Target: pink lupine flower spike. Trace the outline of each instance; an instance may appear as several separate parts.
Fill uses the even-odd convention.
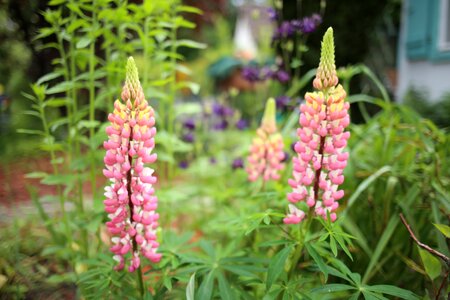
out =
[[[248,165],[246,169],[249,181],[254,181],[261,177],[264,181],[273,180],[277,180],[280,178],[279,171],[283,169],[284,165],[282,162],[285,156],[283,149],[284,146],[281,134],[277,131],[275,115],[276,113],[276,107],[275,100],[271,98],[267,101],[261,125],[257,130],[257,135],[253,140],[248,158]]]
[[[347,164],[348,152],[343,152],[351,133],[343,131],[350,123],[348,111],[349,103],[344,101],[346,97],[346,93],[343,88],[338,82],[334,60],[334,50],[333,31],[330,27],[325,34],[323,39],[320,63],[313,85],[319,91],[305,94],[306,103],[300,106],[300,113],[299,122],[301,126],[297,131],[299,141],[294,145],[298,156],[293,158],[293,178],[289,180],[289,184],[294,190],[286,196],[291,203],[289,207],[289,213],[283,222],[287,224],[297,224],[304,218],[304,212],[300,213],[298,208],[294,205],[303,200],[316,215],[326,219],[328,214],[333,222],[337,219],[336,211],[339,205],[337,201],[344,197],[344,191],[337,188],[344,182],[343,171]]]
[[[131,273],[140,266],[140,254],[155,263],[160,261],[161,255],[156,252],[159,245],[156,239],[156,231],[158,227],[157,198],[154,194],[153,184],[157,181],[153,169],[144,165],[155,163],[157,156],[151,153],[155,144],[154,137],[156,133],[154,112],[145,99],[143,91],[139,81],[137,69],[132,56],[127,63],[126,81],[121,94],[122,101],[116,100],[113,113],[109,114],[108,118],[111,123],[106,129],[109,139],[103,144],[106,150],[104,175],[109,178],[110,184],[105,187],[105,209],[110,220],[106,225],[109,232],[113,237],[111,251],[115,254],[114,259],[118,261],[117,270],[123,269],[125,265],[125,258],[130,252],[128,269]]]

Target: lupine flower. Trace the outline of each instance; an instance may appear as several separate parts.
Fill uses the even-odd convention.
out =
[[[184,127],[189,130],[195,130],[196,126],[195,120],[190,118],[190,119],[185,120],[183,124],[183,128]]]
[[[308,17],[304,17],[303,19],[296,19],[282,22],[280,26],[276,29],[272,38],[273,42],[282,38],[292,38],[296,33],[308,34],[314,32],[320,24],[321,24],[322,20],[321,16],[317,14],[314,14]]]
[[[228,121],[226,120],[222,120],[218,123],[214,124],[213,128],[220,131],[225,130],[228,126]]]
[[[244,66],[242,70],[242,76],[248,81],[253,82],[257,82],[261,80],[260,75],[260,70],[258,67],[254,66]]]
[[[248,158],[249,165],[246,169],[249,181],[254,181],[261,177],[262,177],[264,181],[273,180],[277,180],[280,178],[279,171],[285,167],[281,162],[284,158],[283,146],[284,147],[282,136],[277,130],[275,118],[276,109],[275,100],[271,97],[267,102],[260,128],[258,128],[257,135],[253,140]]]
[[[265,66],[261,68],[260,76],[262,80],[264,80],[273,79],[275,75],[275,72],[271,66]]]
[[[213,103],[212,108],[212,112],[217,116],[223,116],[223,106],[219,103]]]
[[[237,158],[233,160],[232,164],[232,168],[233,170],[237,169],[242,168],[244,167],[244,163],[242,159],[243,158]]]
[[[320,64],[313,85],[319,91],[305,94],[306,103],[301,105],[299,121],[300,127],[297,132],[299,140],[295,145],[297,156],[293,158],[293,178],[289,180],[289,184],[294,190],[286,196],[291,203],[289,207],[289,213],[283,221],[287,224],[295,224],[300,222],[304,216],[294,204],[303,201],[310,207],[310,211],[326,219],[329,213],[331,221],[335,221],[337,217],[336,212],[339,205],[337,201],[344,197],[344,191],[337,188],[344,181],[343,170],[347,164],[348,152],[343,152],[351,133],[343,131],[350,123],[348,112],[349,103],[345,101],[346,93],[338,81],[334,59],[334,50],[333,31],[330,27],[323,37]]]
[[[128,269],[131,273],[139,267],[141,255],[156,263],[160,261],[161,254],[156,253],[159,245],[156,239],[156,231],[158,227],[157,198],[154,194],[153,184],[157,181],[153,169],[144,164],[155,163],[157,156],[151,153],[155,144],[154,137],[156,133],[154,112],[145,99],[139,80],[136,66],[131,56],[127,63],[126,81],[121,94],[122,101],[118,100],[114,103],[114,111],[108,117],[111,124],[106,130],[108,138],[103,147],[107,150],[104,160],[106,166],[103,172],[111,184],[105,187],[106,200],[104,200],[105,209],[110,220],[106,224],[108,231],[113,237],[111,251],[115,254],[114,259],[119,262],[115,269],[124,269],[126,256],[130,260]]]
[[[213,102],[212,109],[213,113],[217,116],[224,117],[231,116],[234,114],[234,110],[232,108],[222,104],[215,102],[214,104]]]
[[[280,69],[280,70],[277,71],[275,75],[277,80],[281,83],[287,83],[290,79],[290,75],[285,71]]]
[[[240,130],[243,130],[247,128],[248,126],[248,122],[244,119],[240,119],[236,124],[236,128]]]
[[[267,9],[267,13],[268,15],[270,20],[272,21],[276,21],[277,17],[277,13],[275,9],[271,7],[268,7]]]
[[[289,104],[291,100],[288,96],[282,95],[284,96],[280,96],[275,99],[276,103],[276,107],[281,110],[287,107]]]
[[[183,141],[187,143],[193,143],[195,141],[195,137],[193,133],[191,132],[187,132],[189,133],[184,134],[182,138]]]
[[[179,168],[183,169],[187,169],[189,166],[189,162],[184,160],[182,161],[180,161],[178,167],[179,165]]]

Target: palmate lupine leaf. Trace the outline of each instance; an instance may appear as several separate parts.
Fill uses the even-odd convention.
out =
[[[268,267],[267,274],[266,284],[266,288],[267,292],[271,288],[272,284],[276,281],[283,271],[284,269],[285,263],[289,255],[292,251],[294,247],[292,245],[285,248],[275,255],[271,260]]]

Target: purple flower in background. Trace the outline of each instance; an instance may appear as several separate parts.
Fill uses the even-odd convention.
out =
[[[305,33],[306,34],[314,32],[319,24],[323,21],[322,20],[321,16],[317,14],[314,14],[310,17],[306,17],[302,19],[300,28],[301,32]]]
[[[193,119],[188,119],[184,121],[183,125],[186,129],[193,130],[196,128],[195,120]]]
[[[289,160],[290,156],[288,152],[284,151],[284,157],[281,161],[281,162],[285,162]]]
[[[316,13],[312,15],[311,18],[314,22],[318,25],[322,23],[322,17],[318,14]]]
[[[244,166],[244,163],[242,159],[243,158],[238,158],[234,159],[234,160],[232,164],[232,169],[235,170],[241,168],[245,167]]]
[[[246,120],[242,119],[240,119],[236,124],[236,128],[240,130],[243,130],[247,128],[248,126],[248,122]]]
[[[270,20],[272,21],[276,21],[277,17],[277,13],[275,9],[271,7],[268,7],[267,9],[267,13],[268,15]]]
[[[295,152],[295,148],[296,142],[292,142],[294,143],[291,143],[290,147],[293,152]]]
[[[216,130],[220,130],[218,131],[225,130],[228,126],[228,122],[225,120],[221,120],[219,123],[215,124],[213,128]]]
[[[215,157],[211,157],[209,160],[210,163],[212,164],[216,164],[217,162],[216,158]]]
[[[264,80],[270,79],[274,77],[275,73],[272,68],[268,66],[265,66],[261,68],[261,79]]]
[[[230,107],[228,107],[219,103],[214,103],[212,107],[212,109],[213,113],[217,116],[224,117],[231,116],[234,114],[234,110]]]
[[[282,95],[284,96],[280,96],[275,99],[276,103],[276,107],[279,109],[283,109],[287,107],[289,104],[291,100],[288,96]]]
[[[276,29],[275,36],[278,38],[285,37],[289,37],[293,35],[295,31],[293,27],[289,21],[284,21],[277,30]]]
[[[291,23],[291,25],[294,31],[299,32],[297,31],[301,31],[302,25],[302,21],[300,20],[292,20]]]
[[[242,76],[247,80],[251,82],[255,82],[260,81],[260,71],[258,67],[252,66],[245,66],[242,70]]]
[[[289,21],[284,21],[279,27],[275,29],[272,39],[272,42],[276,41],[277,39],[294,37],[295,33],[299,33],[308,34],[314,32],[317,28],[318,25],[322,23],[322,17],[318,14],[314,14],[304,18],[300,20],[296,19]]]
[[[189,133],[184,134],[182,138],[183,140],[184,141],[188,143],[193,143],[195,139],[195,137],[193,133],[189,132]]]
[[[230,107],[224,106],[223,109],[223,116],[228,117],[229,117],[233,116],[234,112],[234,110]]]
[[[219,103],[213,103],[212,109],[213,113],[217,116],[223,116],[224,114],[224,106],[223,106]]]
[[[279,69],[276,74],[276,79],[281,83],[286,83],[290,80],[290,76],[286,71]]]
[[[179,164],[179,168],[183,169],[187,169],[189,167],[189,163],[187,161],[183,160],[184,161],[180,161]]]

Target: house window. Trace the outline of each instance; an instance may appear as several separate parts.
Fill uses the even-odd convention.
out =
[[[442,51],[450,51],[450,0],[441,0],[441,7],[440,11],[441,13],[440,17],[439,36],[439,50]]]

